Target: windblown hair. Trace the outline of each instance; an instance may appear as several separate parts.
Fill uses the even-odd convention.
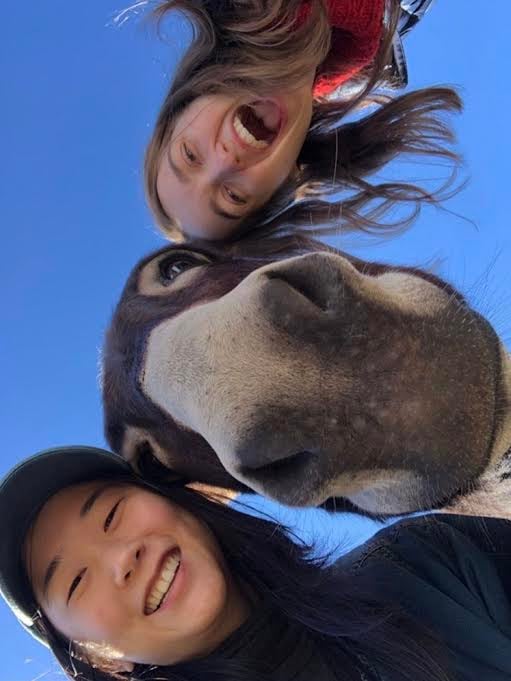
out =
[[[354,95],[330,101],[315,100],[311,125],[297,161],[297,172],[279,188],[263,208],[248,216],[232,238],[258,237],[277,223],[295,230],[312,230],[318,235],[332,232],[336,229],[392,232],[410,225],[424,203],[438,204],[456,192],[456,180],[460,159],[453,149],[454,136],[443,114],[462,110],[461,100],[455,91],[446,87],[427,88],[398,97],[383,92],[378,87],[386,82],[392,40],[399,15],[399,1],[388,0],[388,14],[379,52],[371,65],[358,75]],[[231,92],[259,97],[298,86],[303,83],[303,74],[319,68],[328,53],[330,41],[330,26],[322,0],[311,1],[308,20],[297,26],[295,17],[304,0],[241,0],[213,2],[209,0],[169,0],[160,4],[156,12],[158,19],[173,11],[182,11],[190,21],[193,31],[192,42],[181,60],[159,113],[145,156],[145,185],[148,202],[157,223],[165,234],[176,241],[183,238],[179,225],[165,211],[157,194],[157,175],[162,156],[169,143],[177,118],[192,101],[202,95]],[[399,155],[413,155],[446,161],[451,172],[431,190],[409,182],[370,182],[369,178]],[[409,208],[405,216],[387,223],[386,218],[399,203]],[[347,123],[345,118],[372,105],[377,109],[368,115]]]
[[[198,517],[210,527],[220,544],[231,572],[275,613],[280,614],[300,641],[311,643],[331,671],[331,678],[346,681],[360,681],[360,672],[356,669],[354,659],[362,659],[394,681],[447,681],[451,678],[442,666],[443,649],[427,631],[392,606],[383,603],[373,584],[365,584],[363,577],[338,568],[330,569],[325,560],[311,557],[311,547],[292,539],[288,530],[270,520],[241,512],[219,500],[218,496],[210,498],[179,483],[164,481],[161,465],[152,460],[142,469],[146,478],[126,477],[118,480],[141,486],[170,499]],[[112,681],[112,678],[149,681],[272,681],[265,660],[222,655],[222,648],[204,658],[168,667],[139,665],[129,674],[113,674],[100,670],[85,659],[82,652],[74,651],[72,643],[60,634],[43,614],[37,624],[65,672],[71,677],[85,681]],[[293,663],[298,662],[302,647],[298,642],[293,648]],[[276,653],[280,641],[275,641]]]

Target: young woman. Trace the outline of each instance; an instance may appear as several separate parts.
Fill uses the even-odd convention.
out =
[[[217,240],[243,235],[279,216],[297,229],[301,224],[339,222],[340,209],[344,229],[379,227],[387,211],[397,202],[411,202],[415,206],[442,196],[403,182],[370,183],[367,179],[398,154],[409,153],[454,157],[444,146],[451,136],[440,116],[461,107],[457,94],[445,88],[427,89],[396,98],[372,96],[377,110],[355,121],[345,122],[348,115],[369,102],[368,96],[382,80],[393,80],[403,63],[398,27],[405,33],[429,7],[431,0],[401,2],[394,0],[255,0],[213,3],[193,0],[169,0],[159,5],[158,17],[180,10],[186,14],[193,26],[193,41],[180,63],[159,115],[145,156],[145,183],[149,205],[160,227],[171,238],[191,237]],[[358,83],[351,95],[347,84]]]
[[[510,679],[511,669],[510,545],[511,525],[505,521],[435,516],[400,522],[333,565],[311,558],[309,548],[292,540],[283,528],[266,519],[251,516],[184,486],[181,481],[153,482],[136,477],[123,460],[105,451],[84,447],[70,447],[46,451],[19,464],[0,485],[0,591],[20,622],[43,644],[50,647],[68,675],[88,681],[111,679],[193,681],[334,681],[473,681]]]

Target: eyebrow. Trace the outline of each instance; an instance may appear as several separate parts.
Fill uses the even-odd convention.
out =
[[[61,556],[57,554],[52,560],[48,566],[45,573],[43,583],[43,596],[46,601],[50,583],[58,567],[62,560]]]
[[[112,486],[112,483],[105,483],[93,491],[86,499],[82,505],[79,512],[79,516],[82,520],[91,510],[95,503],[106,490]],[[46,601],[50,584],[58,567],[62,561],[62,555],[56,555],[50,562],[45,572],[43,580],[43,596]]]
[[[92,492],[87,498],[84,502],[80,510],[79,514],[80,518],[84,518],[90,511],[98,499],[106,490],[112,486],[111,483],[105,483]]]

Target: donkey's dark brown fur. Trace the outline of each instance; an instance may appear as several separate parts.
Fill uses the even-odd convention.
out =
[[[507,512],[501,483],[508,480],[504,455],[511,442],[509,407],[509,361],[492,327],[469,307],[461,295],[435,276],[418,270],[363,262],[304,236],[287,236],[216,250],[204,245],[169,246],[143,259],[131,273],[108,331],[104,351],[104,403],[106,436],[111,446],[140,467],[158,461],[192,480],[237,489],[250,488],[289,504],[312,505],[340,495],[369,513],[398,513],[433,507],[464,504],[466,513],[491,485],[497,516]]]

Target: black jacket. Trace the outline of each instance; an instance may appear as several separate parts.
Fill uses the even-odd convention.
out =
[[[511,681],[511,521],[444,515],[437,514],[401,521],[381,531],[365,544],[341,558],[333,566],[334,570],[348,570],[370,579],[381,591],[383,600],[392,602],[429,629],[444,643],[454,679],[461,681]],[[233,657],[240,655],[271,661],[271,676],[277,681],[328,681],[342,676],[332,674],[308,637],[298,626],[289,624],[283,616],[261,607],[226,644],[223,651]],[[353,655],[353,663],[360,672],[360,681],[393,681],[375,668],[369,660],[361,660]]]
[[[403,609],[430,628],[446,644],[455,677],[463,681],[511,681],[511,521],[444,515],[432,515],[400,522],[378,533],[371,541],[342,558],[339,564],[350,563],[350,569],[369,575],[385,590],[385,595],[400,604]]]

